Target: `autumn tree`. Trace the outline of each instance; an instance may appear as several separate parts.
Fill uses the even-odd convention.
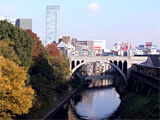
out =
[[[33,61],[36,63],[42,59],[43,58],[48,58],[48,54],[41,42],[38,36],[36,36],[38,35],[34,33],[30,30],[26,30],[29,35],[29,36],[35,40],[32,51],[33,56],[32,57]]]
[[[4,57],[9,59],[20,65],[21,63],[21,62],[18,57],[14,50],[14,46],[15,46],[14,42],[12,42],[8,39],[7,39],[0,41],[0,56],[4,56]]]
[[[23,68],[23,67],[18,66],[17,64],[12,61],[8,59],[6,59],[2,56],[0,56],[0,99],[0,119],[7,119],[16,115],[18,115],[27,114],[32,106],[32,101],[34,97],[34,90],[30,87],[32,86],[26,86],[24,81],[26,78],[26,72]]]
[[[55,56],[60,57],[61,55],[61,53],[57,47],[55,43],[50,43],[52,44],[48,44],[46,48],[47,52],[48,50],[49,56]]]

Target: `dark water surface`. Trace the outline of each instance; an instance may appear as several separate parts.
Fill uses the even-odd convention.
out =
[[[93,120],[102,119],[106,119],[110,116],[118,109],[120,102],[119,96],[116,91],[114,87],[114,86],[110,85],[113,83],[109,80],[108,80],[105,82],[104,82],[104,79],[102,83],[107,83],[102,85],[98,84],[102,87],[97,87],[98,83],[96,84],[95,88],[87,88],[83,89],[78,92],[57,112],[51,119],[66,119],[73,120],[82,119]],[[94,85],[90,85],[93,87],[94,87]],[[95,81],[91,82],[94,83],[95,83]]]

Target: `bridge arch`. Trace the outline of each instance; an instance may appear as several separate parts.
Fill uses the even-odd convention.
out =
[[[76,63],[76,66],[80,64],[80,63],[79,59]]]
[[[74,59],[71,63],[71,71],[74,67],[75,69],[75,63]]]
[[[117,61],[115,59],[114,63],[117,67]]]
[[[118,66],[122,71],[122,61],[119,61]]]
[[[118,71],[121,75],[124,80],[125,86],[129,83],[127,83],[127,78],[121,69],[115,64],[110,62],[107,62],[105,63],[110,65]],[[85,62],[85,61],[81,63],[76,66],[72,69],[72,73],[73,73],[81,66],[89,62]],[[73,64],[73,61],[72,62]],[[126,64],[126,63],[125,62],[125,64]]]
[[[123,66],[123,71],[127,77],[127,61],[124,61]]]

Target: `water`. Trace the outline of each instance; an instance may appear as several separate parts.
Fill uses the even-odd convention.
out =
[[[114,87],[113,85],[112,87],[112,81],[110,80],[99,80],[99,83],[96,82],[98,81],[93,81],[93,79],[91,84],[89,87],[93,86],[92,87],[92,88],[83,89],[81,90],[77,93],[55,114],[52,118],[53,119],[64,119],[75,120],[82,119],[93,120],[102,119],[106,119],[113,114],[115,110],[116,111],[120,103],[119,95],[117,93]],[[103,84],[99,84],[101,83],[103,83]],[[104,85],[105,82],[106,85]],[[99,88],[98,86],[99,85]]]

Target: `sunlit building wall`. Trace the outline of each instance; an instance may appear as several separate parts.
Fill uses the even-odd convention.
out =
[[[45,45],[52,43],[58,43],[58,41],[60,37],[60,6],[54,5],[50,6],[47,6],[46,9],[46,38]]]

